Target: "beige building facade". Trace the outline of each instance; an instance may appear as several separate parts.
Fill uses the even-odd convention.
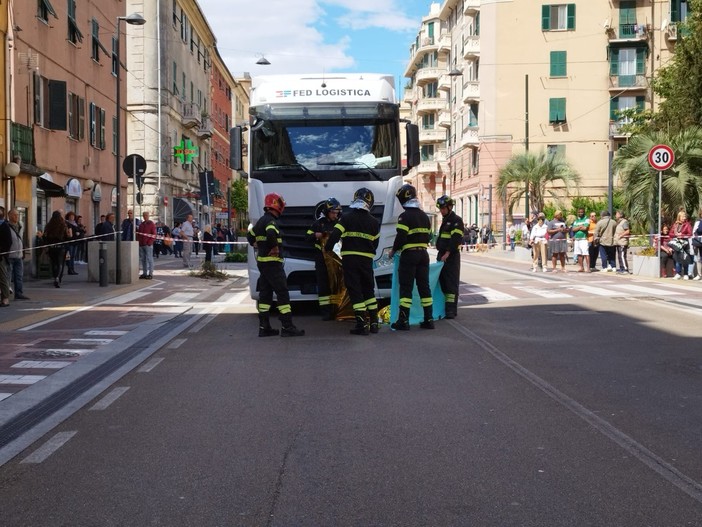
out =
[[[523,0],[447,0],[441,4],[432,4],[410,51],[410,60],[404,75],[410,79],[403,98],[413,121],[419,124],[423,163],[411,173],[419,189],[425,209],[444,192],[454,197],[466,224],[490,225],[499,232],[503,229],[503,206],[496,192],[499,171],[513,155],[526,150],[564,156],[582,177],[576,194],[600,199],[617,180],[609,173],[612,154],[628,139],[621,131],[622,118],[618,111],[633,107],[654,109],[657,105],[650,84],[658,69],[670,59],[677,37],[677,23],[687,16],[687,2],[683,0],[577,0],[562,3],[534,2]],[[521,221],[526,211],[527,203],[511,211],[515,221]],[[573,197],[560,188],[552,189],[563,204]]]

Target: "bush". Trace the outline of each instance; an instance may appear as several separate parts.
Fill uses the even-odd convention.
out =
[[[234,252],[229,252],[225,255],[224,262],[232,262],[236,263],[247,262],[247,252],[242,252],[236,251]]]
[[[189,276],[193,276],[206,279],[213,278],[222,281],[228,279],[228,275],[226,273],[219,270],[216,267],[212,262],[203,262],[199,271],[191,271]]]

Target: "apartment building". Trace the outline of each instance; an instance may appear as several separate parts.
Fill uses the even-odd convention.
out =
[[[467,224],[489,224],[501,232],[504,207],[496,192],[499,171],[514,154],[526,151],[563,155],[582,177],[578,195],[600,198],[617,182],[611,173],[611,157],[627,139],[622,130],[623,119],[618,111],[633,107],[654,108],[658,105],[650,85],[657,70],[671,58],[677,37],[677,24],[687,16],[688,3],[684,0],[577,0],[562,3],[534,2],[523,0],[447,0],[441,4],[432,4],[410,49],[410,60],[404,75],[410,79],[403,100],[421,131],[422,164],[411,173],[420,191],[423,206],[428,210],[435,198],[446,192],[457,200],[457,210]],[[527,203],[506,214],[519,222],[526,212]],[[565,203],[570,197],[562,187],[549,189]]]
[[[116,203],[115,157],[117,132],[115,125],[117,89],[115,79],[116,64],[115,53],[117,18],[125,15],[125,4],[119,0],[13,0],[2,5],[9,19],[6,41],[8,65],[1,70],[9,76],[7,83],[6,105],[9,110],[9,135],[7,159],[17,164],[21,170],[17,176],[3,181],[8,205],[18,208],[30,242],[37,229],[43,228],[54,209],[61,209],[82,215],[84,223],[91,227],[103,213],[114,210]],[[123,129],[119,135],[124,142]]]

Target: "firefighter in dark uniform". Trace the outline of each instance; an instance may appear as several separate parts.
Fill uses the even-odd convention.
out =
[[[326,321],[333,320],[330,283],[326,264],[324,256],[324,250],[323,246],[338,220],[341,212],[341,206],[338,200],[332,197],[318,204],[315,213],[316,219],[306,233],[306,238],[308,242],[314,244],[315,249],[315,269],[317,281],[317,286],[318,298],[322,320]]]
[[[397,233],[390,255],[391,257],[400,250],[400,259],[398,273],[400,296],[400,303],[398,320],[390,325],[393,330],[410,330],[409,318],[414,284],[416,282],[424,313],[424,319],[419,326],[424,329],[434,329],[432,296],[429,284],[429,258],[427,250],[431,234],[431,222],[426,213],[421,210],[417,197],[416,189],[412,185],[404,184],[396,193],[397,198],[405,210],[398,218]]]
[[[326,251],[332,251],[336,243],[341,239],[342,247],[341,252],[344,281],[354,312],[356,325],[349,333],[359,335],[366,335],[378,332],[378,306],[374,291],[373,263],[379,241],[380,223],[369,213],[375,201],[373,194],[368,188],[360,188],[354,194],[349,213],[345,214],[336,224],[325,246]]]
[[[259,337],[265,337],[279,335],[279,330],[271,328],[269,316],[274,292],[277,297],[279,317],[282,325],[281,336],[285,337],[302,336],[305,332],[295,327],[292,321],[290,301],[285,272],[283,267],[282,248],[282,238],[276,222],[277,218],[282,214],[286,203],[280,195],[272,193],[265,196],[264,205],[264,215],[249,230],[247,234],[247,241],[257,249],[256,256],[257,264],[260,274],[258,282],[259,298],[257,307],[259,315]]]
[[[457,316],[457,310],[460,276],[460,267],[461,263],[460,252],[464,231],[464,222],[453,210],[455,201],[446,194],[437,199],[436,205],[442,216],[442,222],[436,244],[437,254],[437,261],[444,262],[439,279],[440,286],[445,296],[445,318],[452,319]]]

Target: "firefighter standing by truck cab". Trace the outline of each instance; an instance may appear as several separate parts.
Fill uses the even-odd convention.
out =
[[[248,242],[257,249],[256,255],[257,265],[260,275],[258,282],[259,296],[258,304],[259,328],[259,337],[264,337],[278,335],[279,331],[271,327],[269,318],[274,292],[277,299],[279,315],[282,326],[280,335],[284,337],[302,336],[305,332],[295,327],[292,321],[290,300],[286,277],[283,265],[282,250],[282,238],[276,220],[283,212],[285,205],[284,199],[278,194],[272,193],[265,196],[264,201],[264,214],[248,232],[247,237]]]
[[[424,329],[434,329],[432,296],[429,284],[429,258],[427,249],[431,233],[431,222],[425,212],[421,210],[417,197],[416,189],[412,185],[404,184],[396,193],[397,198],[405,210],[398,218],[397,234],[390,254],[391,258],[396,252],[401,251],[398,272],[400,294],[399,319],[390,325],[393,330],[410,330],[410,312],[413,288],[416,281],[424,313],[424,319],[419,326]]]
[[[323,246],[338,220],[341,212],[341,205],[337,199],[331,197],[317,205],[315,213],[315,220],[306,233],[306,238],[308,242],[314,244],[315,249],[315,269],[317,281],[317,286],[318,298],[322,320],[326,321],[333,320],[333,307],[331,303],[331,291],[328,271],[324,256],[324,248]]]
[[[344,280],[354,312],[356,325],[349,333],[359,335],[366,335],[378,332],[378,306],[374,291],[373,263],[379,242],[380,224],[370,213],[374,203],[373,193],[368,188],[360,188],[354,194],[349,213],[344,215],[336,224],[325,246],[326,251],[331,251],[340,239],[342,244],[341,253]]]
[[[460,252],[464,230],[464,224],[462,218],[453,211],[455,201],[446,194],[437,199],[436,205],[442,216],[442,220],[436,245],[437,251],[437,261],[444,262],[438,281],[445,296],[445,318],[452,319],[457,316],[457,308],[461,266]]]

